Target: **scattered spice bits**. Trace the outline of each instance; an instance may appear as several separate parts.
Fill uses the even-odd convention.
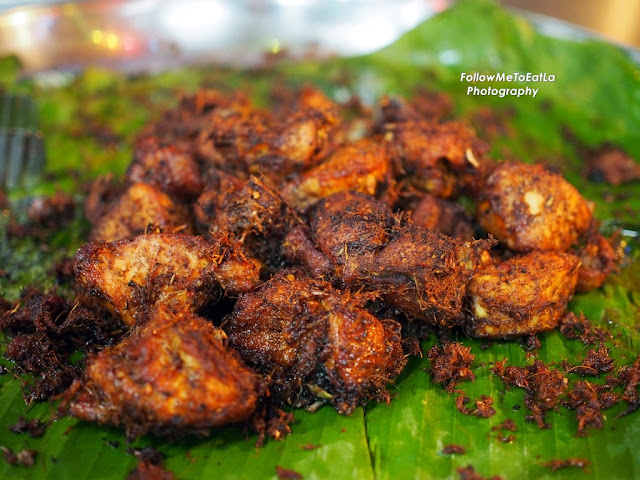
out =
[[[510,366],[505,368],[506,361],[497,362],[492,372],[501,377],[504,383],[509,386],[514,386],[525,390],[524,405],[533,414],[526,417],[526,421],[535,421],[540,428],[550,428],[549,424],[545,423],[545,412],[555,408],[559,404],[561,396],[568,390],[568,380],[561,371],[549,368],[537,359],[532,366],[520,367]]]
[[[517,428],[513,420],[506,418],[502,423],[491,428],[491,431],[497,434],[496,438],[503,443],[512,443],[515,439],[515,435],[511,434],[507,434],[506,432],[516,432]]]
[[[277,477],[281,480],[300,480],[304,477],[300,473],[294,470],[288,469],[278,466],[276,466],[275,469]]]
[[[638,394],[638,386],[640,383],[640,355],[638,355],[632,365],[622,368],[618,377],[618,381],[623,387],[623,391],[621,399],[627,403],[627,409],[620,416],[628,415],[640,407],[640,397]]]
[[[489,396],[482,395],[480,399],[475,402],[476,406],[476,410],[475,415],[483,418],[487,418],[491,417],[496,414],[496,410],[492,407],[493,401],[493,397]]]
[[[26,384],[25,393],[26,400],[46,400],[60,393],[82,374],[81,366],[74,364],[71,360],[73,353],[80,351],[84,353],[94,352],[113,342],[124,333],[120,322],[104,311],[69,304],[63,297],[53,294],[45,294],[36,290],[26,289],[18,305],[0,315],[0,330],[9,334],[12,338],[6,349],[6,356],[16,363],[18,373],[29,373],[37,377],[33,384]]]
[[[489,478],[483,476],[476,472],[473,466],[469,465],[467,467],[463,467],[457,468],[457,472],[459,475],[461,480],[503,480],[501,476],[495,475]]]
[[[314,450],[319,448],[323,445],[317,445],[309,443],[301,445],[301,449],[308,451]]]
[[[594,326],[581,312],[578,316],[572,312],[569,312],[560,319],[559,326],[560,331],[567,339],[579,339],[583,344],[588,345],[593,344],[597,341],[601,342],[612,338],[610,332]]]
[[[12,465],[20,465],[26,467],[32,467],[35,463],[35,461],[37,454],[36,450],[24,449],[18,452],[14,452],[9,448],[4,446],[0,446],[0,449],[3,453],[6,462]]]
[[[558,459],[553,459],[543,464],[547,468],[551,469],[552,471],[556,471],[561,469],[570,468],[579,468],[585,470],[591,463],[589,459],[583,458],[569,458],[564,460]]]
[[[525,349],[529,352],[533,352],[531,351],[539,350],[541,347],[541,343],[539,339],[536,335],[531,335],[527,337],[526,336]]]
[[[475,409],[471,409],[466,406],[471,400],[467,397],[462,395],[457,397],[456,402],[456,408],[462,413],[466,415],[474,415],[483,418],[488,418],[496,414],[496,410],[492,407],[493,401],[493,397],[482,395],[481,398],[475,401]]]
[[[587,429],[592,428],[600,429],[604,427],[604,420],[601,411],[603,407],[599,400],[597,391],[592,384],[586,381],[578,381],[568,395],[568,399],[564,402],[566,407],[577,411],[576,415],[578,423],[578,436],[583,436],[587,434]]]
[[[466,380],[475,380],[475,375],[469,368],[475,357],[471,352],[471,348],[456,342],[450,342],[440,345],[436,345],[428,351],[427,356],[431,363],[429,371],[433,377],[433,381],[443,385],[450,394],[455,390],[457,383]]]
[[[612,371],[614,367],[614,361],[610,356],[610,350],[605,345],[600,344],[597,349],[589,350],[581,365],[574,368],[581,376],[590,375],[598,376],[601,373],[607,373]]]
[[[461,455],[466,453],[466,449],[463,446],[455,444],[450,444],[446,446],[442,449],[442,453],[446,455]]]
[[[39,421],[38,419],[26,420],[21,416],[15,424],[9,426],[9,430],[15,433],[27,433],[33,438],[41,437],[44,433],[46,425],[45,423]]]

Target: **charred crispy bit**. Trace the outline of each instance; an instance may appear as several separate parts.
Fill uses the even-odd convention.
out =
[[[514,163],[504,163],[497,167],[489,177],[480,193],[477,208],[477,218],[483,227],[512,250],[525,252],[537,249],[564,251],[578,242],[580,238],[588,229],[592,221],[592,212],[587,202],[573,186],[559,175],[547,171],[540,165],[530,165]]]
[[[135,469],[129,473],[126,480],[175,480],[175,474],[164,469],[164,459],[161,453],[156,450],[152,447],[144,448],[128,448],[126,452],[132,454],[138,459],[138,463]]]
[[[133,237],[157,228],[168,233],[193,233],[191,223],[190,215],[186,207],[177,203],[165,193],[156,187],[142,183],[137,183],[130,186],[104,210],[93,226],[90,236],[91,241],[110,242]]]
[[[576,371],[583,376],[588,375],[596,376],[602,373],[607,373],[612,371],[614,367],[614,360],[610,356],[610,350],[605,345],[601,344],[596,349],[592,349],[587,352],[587,354],[580,365],[574,367],[574,371]]]
[[[496,264],[485,264],[478,266],[467,288],[470,305],[471,318],[465,323],[465,330],[469,335],[477,337],[506,337],[531,334],[555,328],[565,312],[568,301],[572,298],[577,280],[579,264],[578,258],[572,255],[559,252],[548,252],[536,251]]]
[[[392,320],[380,320],[363,308],[368,296],[335,290],[325,281],[315,280],[296,270],[286,270],[280,272],[256,291],[240,297],[226,326],[231,345],[238,350],[247,363],[270,375],[272,380],[272,392],[283,402],[299,406],[321,399],[330,401],[340,413],[350,413],[354,408],[370,399],[389,400],[386,386],[402,369],[406,361],[402,351],[399,324]]]
[[[488,150],[487,145],[477,138],[473,129],[463,123],[458,122],[436,123],[424,120],[387,124],[385,137],[389,142],[389,146],[392,157],[401,167],[402,171],[416,188],[441,198],[449,198],[463,192],[475,193],[480,187],[492,167],[491,163],[485,156]]]
[[[549,369],[547,365],[536,359],[533,365],[523,367],[505,366],[504,362],[500,362],[492,369],[493,373],[500,376],[506,385],[525,389],[525,406],[531,411],[531,415],[526,418],[527,421],[535,421],[540,428],[550,428],[549,424],[545,423],[545,412],[556,408],[568,388],[568,380],[561,371],[554,369]]]
[[[199,166],[191,154],[180,150],[174,145],[164,143],[156,137],[146,137],[139,140],[135,146],[134,159],[127,172],[127,180],[131,183],[147,183],[166,192],[174,198],[185,200],[193,200],[200,194],[204,187]]]
[[[638,355],[633,364],[622,368],[618,377],[618,381],[622,385],[623,389],[621,400],[627,403],[627,409],[620,415],[627,415],[638,409],[640,406],[640,396],[638,391],[638,387],[640,384],[640,355]]]
[[[201,237],[167,234],[151,234],[109,243],[94,242],[83,245],[76,254],[74,268],[78,283],[90,296],[94,297],[130,325],[143,321],[155,305],[162,304],[178,309],[198,309],[217,297],[220,285],[228,295],[235,295],[258,286],[259,266],[255,260],[246,259],[226,245],[209,243]]]
[[[390,163],[383,145],[366,138],[356,142],[348,144],[334,151],[332,155],[314,167],[302,173],[291,182],[283,188],[282,193],[286,200],[298,210],[303,210],[320,199],[340,191],[356,191],[371,195],[375,194],[379,185],[390,180]]]
[[[586,172],[589,178],[595,181],[605,182],[614,186],[640,179],[640,165],[622,149],[609,145],[605,145],[590,155],[586,168]]]
[[[241,183],[222,178],[218,185],[214,184],[208,187],[198,200],[195,207],[196,217],[199,227],[214,239],[222,237],[236,240],[248,255],[259,259],[274,271],[283,265],[281,246],[284,236],[295,224],[300,223],[293,211],[276,190],[263,179],[252,176],[246,181]]]
[[[471,352],[471,348],[456,342],[449,342],[441,345],[436,345],[428,351],[427,356],[431,363],[429,370],[435,383],[443,384],[447,391],[451,393],[455,390],[458,383],[467,380],[475,381],[475,374],[471,371],[470,367],[475,357]]]
[[[4,446],[0,446],[0,449],[3,453],[6,462],[11,465],[20,465],[29,468],[34,466],[37,455],[37,451],[30,449],[25,449],[15,452],[9,448]]]
[[[65,407],[72,416],[102,424],[124,425],[130,438],[152,431],[165,434],[183,430],[206,435],[210,428],[243,421],[251,415],[262,390],[261,379],[250,371],[226,345],[224,333],[201,318],[186,312],[175,314],[161,305],[153,313],[147,324],[139,328],[117,346],[107,348],[89,360],[83,381],[74,383],[66,394]]]
[[[44,433],[46,424],[37,419],[26,420],[22,416],[18,418],[18,422],[9,426],[9,430],[15,433],[28,433],[30,437],[34,438],[41,437]]]
[[[427,194],[408,209],[411,211],[411,219],[415,225],[428,229],[437,230],[451,237],[466,240],[473,238],[473,228],[469,217],[465,209],[461,205],[435,197]]]

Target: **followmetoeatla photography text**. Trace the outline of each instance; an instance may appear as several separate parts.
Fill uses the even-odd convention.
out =
[[[469,73],[461,72],[460,81],[474,84],[487,82],[491,83],[493,82],[512,83],[517,82],[521,83],[517,87],[513,86],[502,87],[470,85],[467,88],[467,95],[482,96],[515,97],[528,96],[535,98],[539,91],[539,88],[527,85],[522,85],[523,82],[530,83],[555,82],[555,74],[548,74],[544,72],[537,73],[525,72],[514,72],[510,73],[502,72],[483,74],[476,72]]]

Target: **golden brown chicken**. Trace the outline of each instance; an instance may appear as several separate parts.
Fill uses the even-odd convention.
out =
[[[308,404],[318,399],[329,400],[340,413],[350,413],[354,408],[370,399],[389,400],[386,386],[402,369],[406,361],[402,351],[399,324],[393,320],[380,320],[363,308],[370,296],[334,290],[326,281],[315,280],[298,270],[283,270],[257,290],[240,297],[229,320],[225,325],[232,346],[238,350],[246,362],[271,376],[273,394],[288,404],[299,406]]]
[[[110,242],[133,237],[157,229],[169,233],[193,233],[191,216],[186,206],[178,203],[161,190],[151,185],[143,183],[136,183],[129,186],[114,200],[108,205],[101,209],[101,215],[92,215],[96,219],[91,231],[90,240],[95,241]]]
[[[391,172],[389,159],[382,144],[367,138],[338,148],[333,154],[316,166],[304,172],[284,187],[282,194],[289,204],[299,210],[303,210],[322,198],[341,191],[355,191],[374,196],[379,186],[389,181]]]
[[[531,251],[535,249],[565,251],[579,240],[589,227],[592,221],[592,212],[587,202],[573,186],[559,175],[547,171],[540,165],[528,165],[520,163],[510,162],[499,165],[488,179],[479,196],[476,215],[481,225],[509,248],[521,252]]]
[[[259,280],[259,262],[245,258],[225,245],[209,243],[200,237],[168,234],[150,234],[110,243],[92,242],[83,245],[76,254],[74,262],[74,271],[78,284],[87,294],[100,302],[130,325],[145,321],[147,316],[157,305],[166,305],[177,311],[189,309],[195,310],[218,298],[220,286],[229,295],[235,295],[255,288]]]
[[[465,330],[470,336],[495,338],[528,335],[555,328],[566,311],[567,303],[573,296],[578,278],[580,260],[574,255],[558,252],[533,251],[527,254],[496,263],[491,262],[478,266],[468,286],[469,309],[472,316],[465,325]]]
[[[460,122],[437,123],[424,120],[410,120],[385,125],[385,138],[389,143],[390,153],[408,179],[415,188],[441,198],[450,198],[462,192],[474,193],[478,190],[492,167],[492,163],[485,156],[488,149],[471,128]]]
[[[137,329],[117,346],[108,347],[95,356],[88,359],[84,379],[71,386],[64,405],[72,416],[85,420],[125,427],[129,438],[136,437],[150,431],[161,433],[184,431],[205,434],[213,427],[244,421],[252,414],[264,389],[262,380],[247,368],[232,350],[227,347],[225,334],[203,319],[186,312],[174,313],[161,305],[151,316],[148,323]]]

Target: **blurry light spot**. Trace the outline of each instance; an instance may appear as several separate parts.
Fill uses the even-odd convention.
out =
[[[19,11],[11,13],[7,16],[7,20],[9,24],[15,27],[24,26],[28,24],[32,16],[30,12],[22,11]]]
[[[442,64],[449,65],[456,64],[461,60],[461,56],[459,52],[455,50],[445,50],[439,54],[439,60]]]
[[[271,53],[275,55],[279,53],[281,48],[280,43],[278,39],[273,39],[271,49]]]
[[[94,44],[99,44],[103,42],[104,36],[103,32],[100,30],[95,29],[91,31],[91,39]]]
[[[106,44],[109,49],[115,49],[117,48],[119,43],[119,39],[117,35],[113,34],[108,34],[106,38]]]

